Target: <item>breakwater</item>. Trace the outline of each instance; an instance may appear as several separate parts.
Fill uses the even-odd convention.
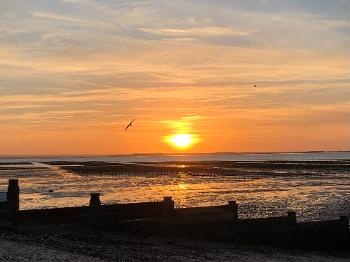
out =
[[[21,210],[19,204],[19,189],[18,180],[9,180],[9,182],[6,201],[0,202],[0,222],[16,228],[24,226],[52,226],[63,225],[101,233],[105,232],[124,233],[142,235],[184,236],[196,239],[202,239],[214,241],[225,241],[239,243],[280,245],[290,247],[310,247],[320,249],[344,249],[348,248],[350,241],[348,217],[342,216],[337,219],[319,221],[297,222],[297,213],[293,211],[288,211],[285,216],[280,216],[250,219],[240,218],[239,205],[236,201],[230,201],[224,205],[206,207],[176,208],[172,197],[164,197],[162,201],[103,205],[99,193],[91,193],[87,206],[45,209]]]

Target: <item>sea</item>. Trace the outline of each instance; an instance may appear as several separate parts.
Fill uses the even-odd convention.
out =
[[[304,221],[334,219],[342,215],[350,216],[350,152],[310,152],[306,153],[225,153],[203,154],[145,154],[110,156],[58,157],[6,157],[0,158],[0,192],[6,192],[8,179],[14,178],[19,179],[20,189],[20,209],[36,209],[88,205],[90,193],[97,192],[101,193],[101,200],[103,204],[154,201],[160,201],[166,196],[172,196],[175,202],[176,207],[185,207],[223,205],[232,200],[238,201],[239,207],[239,215],[244,218],[277,216],[284,215],[290,210],[296,211],[298,221]],[[80,166],[93,161],[100,161],[110,163],[121,163],[125,164],[136,163],[154,165],[170,163],[180,169],[176,172],[171,173],[161,171],[151,174],[100,172],[85,174],[70,171],[66,166]],[[215,168],[226,171],[215,174],[202,173],[200,166],[209,163]],[[244,170],[226,166],[231,161],[235,163],[246,163]],[[197,164],[198,171],[188,172],[186,168],[192,162]],[[257,163],[272,163],[272,167],[258,167]],[[309,163],[315,165],[322,162],[322,168],[309,168]],[[274,168],[275,163],[283,164],[283,168]],[[55,161],[65,161],[62,165],[51,163]],[[250,168],[249,163],[255,164]]]

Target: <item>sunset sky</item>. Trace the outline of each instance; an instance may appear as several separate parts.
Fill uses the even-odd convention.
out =
[[[181,152],[350,150],[350,0],[149,0],[145,1],[79,0],[46,0],[26,1],[0,0],[0,155],[15,155],[114,154],[158,152]],[[185,135],[179,139],[190,139],[193,145],[183,148],[168,144],[177,135]],[[135,117],[134,125],[125,132],[125,127]]]

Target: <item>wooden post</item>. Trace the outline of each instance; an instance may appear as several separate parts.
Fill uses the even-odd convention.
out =
[[[90,199],[89,206],[92,207],[100,207],[101,205],[100,197],[100,193],[91,193],[90,195]]]
[[[288,212],[288,217],[289,223],[293,225],[296,224],[297,220],[296,219],[296,212],[291,210],[289,211]]]
[[[163,216],[167,217],[171,216],[174,210],[174,200],[173,202],[172,197],[164,197],[163,202]]]
[[[19,193],[20,195],[18,179],[10,179],[8,184],[7,199],[7,209],[9,217],[15,227],[17,227],[18,220],[19,202]]]
[[[339,219],[340,222],[344,224],[344,226],[347,230],[348,233],[349,231],[349,218],[346,216],[340,216]]]
[[[229,201],[228,203],[231,213],[232,211],[233,217],[233,223],[237,223],[238,221],[238,205],[236,201]]]
[[[100,222],[99,220],[101,203],[100,198],[100,193],[90,193],[90,197],[89,206],[91,210],[90,213],[90,223],[92,228],[95,233],[96,237],[99,238],[101,237],[101,233],[99,224]]]

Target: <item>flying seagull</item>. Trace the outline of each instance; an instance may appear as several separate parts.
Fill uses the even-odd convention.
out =
[[[131,127],[133,122],[136,120],[134,118],[127,126],[125,129],[125,133],[127,131],[129,127]]]

